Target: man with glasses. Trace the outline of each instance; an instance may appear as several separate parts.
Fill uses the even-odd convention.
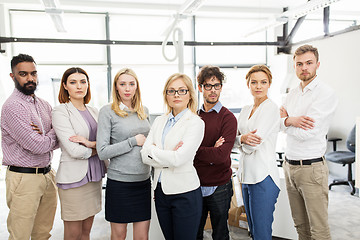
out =
[[[6,179],[6,198],[9,211],[7,222],[7,226],[9,233],[9,239],[49,239],[51,235],[50,230],[52,229],[57,203],[57,191],[55,183],[55,173],[51,168],[50,164],[52,157],[52,152],[57,146],[57,140],[54,129],[52,128],[51,113],[51,107],[49,103],[37,97],[35,94],[36,87],[38,83],[36,64],[34,60],[30,55],[20,54],[11,60],[11,71],[10,76],[14,82],[15,88],[13,92],[3,105],[1,115],[1,128],[2,140],[3,160],[2,164],[7,166]]]
[[[215,240],[224,240],[229,239],[229,232],[227,223],[228,217],[228,213],[233,193],[231,178],[232,174],[230,154],[234,144],[237,128],[237,121],[234,115],[220,103],[219,99],[224,79],[224,75],[217,66],[204,66],[200,71],[197,77],[199,91],[203,94],[204,103],[199,111],[199,115],[205,123],[205,132],[203,140],[198,150],[194,160],[194,165],[197,171],[200,181],[203,199],[203,210],[197,237],[198,240],[203,239],[203,231],[209,211],[210,213],[210,218],[213,231],[211,236]]]

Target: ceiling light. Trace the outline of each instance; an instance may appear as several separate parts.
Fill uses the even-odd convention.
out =
[[[184,45],[183,34],[182,29],[177,27],[178,23],[182,20],[189,16],[194,15],[197,10],[204,4],[206,0],[188,0],[182,4],[177,12],[174,16],[174,18],[170,26],[168,26],[162,35],[165,35],[165,38],[162,44],[162,53],[164,58],[168,61],[173,61],[178,59],[178,72],[184,72],[184,64],[183,49]],[[165,50],[166,44],[167,46],[168,39],[171,33],[173,33],[173,44],[175,48],[175,55],[171,58],[167,57]]]
[[[283,13],[282,15],[284,16],[293,17],[293,19],[297,19],[308,14],[324,8],[329,6],[333,3],[340,1],[341,0],[311,0],[313,1],[309,1],[305,4],[297,8],[292,9]]]
[[[45,8],[57,8],[59,7],[59,3],[58,0],[42,0],[42,2]]]
[[[42,2],[45,8],[45,12],[49,15],[53,22],[57,31],[60,32],[66,32],[63,22],[63,11],[60,7],[58,0],[42,0]]]
[[[204,4],[206,0],[188,0],[183,4],[182,5],[178,11],[178,14],[182,15],[180,14],[192,15]]]
[[[313,1],[309,1],[305,4],[299,7],[286,11],[279,15],[268,19],[265,24],[262,24],[257,27],[256,27],[243,36],[247,37],[255,33],[261,32],[266,30],[269,28],[277,27],[286,23],[291,19],[295,20],[306,15],[315,11],[320,10],[326,7],[327,7],[333,3],[340,1],[341,0],[311,0]]]

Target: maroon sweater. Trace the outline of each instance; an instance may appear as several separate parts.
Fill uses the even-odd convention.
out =
[[[223,106],[218,114],[216,111],[206,112],[199,110],[199,115],[205,123],[205,131],[203,140],[198,150],[194,160],[194,165],[197,171],[200,181],[201,186],[218,186],[226,184],[230,179],[232,175],[230,154],[233,147],[236,136],[237,128],[237,121],[234,115],[226,108]],[[221,136],[226,140],[221,147],[214,147],[215,143]]]

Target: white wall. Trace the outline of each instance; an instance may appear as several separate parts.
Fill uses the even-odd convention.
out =
[[[346,150],[345,142],[348,135],[355,123],[356,117],[360,116],[360,44],[360,30],[355,31],[310,43],[311,44],[318,48],[320,57],[320,66],[318,73],[322,80],[327,82],[336,92],[339,100],[339,103],[328,134],[329,137],[339,137],[344,140],[338,144],[338,150]],[[347,168],[337,164],[333,164],[329,163],[329,168],[331,172],[343,177],[345,177],[347,172]],[[332,151],[332,145],[328,144],[328,151]],[[296,46],[293,49],[295,52]]]
[[[337,36],[314,43],[318,48],[320,53],[320,64],[319,75],[333,87],[337,93],[339,100],[339,104],[328,136],[339,136],[345,139],[355,123],[357,116],[360,116],[360,58],[360,48],[359,44],[360,40],[360,30]],[[345,145],[343,143],[341,147],[345,149]]]
[[[8,96],[10,92],[11,94],[13,87],[14,89],[14,84],[9,75],[11,69],[10,67],[10,63],[11,59],[9,56],[11,55],[10,48],[10,44],[1,44],[1,49],[5,50],[7,52],[3,53],[0,53],[0,107]],[[3,36],[9,36],[9,21],[8,10],[3,6],[5,5],[0,4],[0,35]],[[12,89],[9,92],[8,88]]]

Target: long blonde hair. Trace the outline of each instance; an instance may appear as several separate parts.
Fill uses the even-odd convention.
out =
[[[121,98],[117,90],[116,86],[120,76],[124,74],[126,74],[132,76],[136,81],[137,88],[136,89],[135,94],[131,102],[132,107],[137,114],[139,118],[139,119],[143,120],[147,118],[144,108],[142,104],[141,97],[139,82],[137,77],[135,73],[132,69],[126,68],[122,68],[124,69],[119,70],[117,74],[115,75],[113,83],[112,95],[113,101],[111,108],[117,115],[123,117],[127,117],[128,113],[125,111],[120,109]]]
[[[182,80],[188,89],[189,91],[190,97],[189,102],[187,106],[192,112],[196,114],[197,110],[197,99],[196,94],[194,89],[193,84],[191,80],[186,74],[176,73],[175,73],[168,78],[165,84],[163,92],[164,101],[166,105],[167,109],[168,114],[169,113],[173,110],[172,109],[168,103],[166,96],[166,91],[169,85],[174,81],[178,79],[182,79]]]

